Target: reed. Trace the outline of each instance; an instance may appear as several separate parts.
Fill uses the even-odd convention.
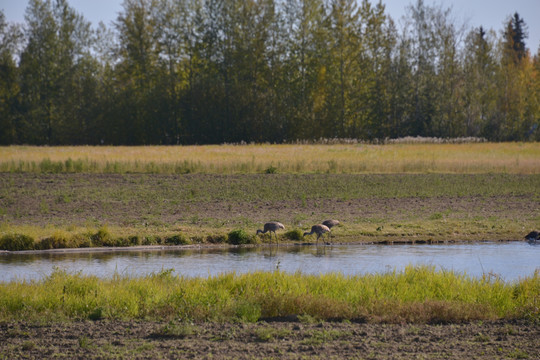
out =
[[[234,321],[251,322],[274,317],[307,317],[320,320],[357,320],[379,322],[452,323],[476,320],[507,318],[522,318],[540,321],[540,272],[511,284],[489,275],[477,279],[450,271],[437,271],[431,267],[409,267],[402,271],[358,276],[347,276],[337,273],[315,276],[298,273],[292,274],[281,272],[259,272],[239,275],[232,273],[206,278],[188,278],[174,275],[171,269],[139,278],[116,275],[112,278],[105,279],[57,270],[40,281],[17,281],[0,284],[0,321],[32,320],[39,321],[57,321],[91,319],[151,319],[163,320],[180,319],[188,321]]]
[[[137,147],[85,146],[46,147],[18,146],[0,147],[0,172],[61,173],[65,172],[88,173],[162,173],[166,174],[209,173],[229,174],[234,173],[457,173],[493,173],[540,174],[540,143],[431,143],[397,142],[381,145],[350,143],[321,145],[317,144],[295,144],[273,145],[268,144],[185,146],[141,146]]]

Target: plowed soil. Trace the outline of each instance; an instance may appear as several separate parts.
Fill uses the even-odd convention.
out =
[[[25,358],[30,359],[52,358],[91,359],[125,358],[136,359],[295,359],[299,358],[338,359],[352,358],[359,359],[540,359],[538,343],[540,326],[525,322],[511,321],[442,325],[326,323],[308,324],[297,322],[261,322],[254,324],[199,324],[139,322],[108,322],[81,322],[46,325],[33,325],[14,323],[0,325],[0,357],[7,359]]]

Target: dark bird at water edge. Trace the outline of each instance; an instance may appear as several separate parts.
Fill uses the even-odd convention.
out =
[[[530,233],[525,236],[525,239],[529,241],[535,241],[540,240],[540,232],[535,230],[536,231],[531,231]]]

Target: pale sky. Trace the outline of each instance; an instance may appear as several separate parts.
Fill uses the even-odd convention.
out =
[[[517,11],[527,24],[529,37],[525,41],[532,54],[536,54],[540,45],[540,0],[441,0],[437,1],[425,0],[425,4],[442,4],[443,8],[452,7],[453,11],[453,17],[459,22],[468,24],[468,28],[482,26],[487,29],[493,29],[498,33],[502,30],[507,19]],[[102,20],[107,26],[116,18],[121,9],[122,0],[68,0],[69,4],[96,26]],[[11,22],[24,22],[24,16],[27,0],[0,0],[0,9],[4,10],[7,20]],[[382,0],[386,5],[387,13],[391,15],[394,20],[399,23],[407,5],[416,2],[416,0]],[[379,0],[372,0],[373,4]]]

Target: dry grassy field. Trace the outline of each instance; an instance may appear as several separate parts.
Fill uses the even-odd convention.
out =
[[[425,144],[405,143],[380,145],[353,144],[305,145],[239,145],[111,147],[107,146],[51,147],[36,147],[20,146],[0,147],[0,172],[63,172],[124,173],[128,172],[157,173],[214,173],[218,174],[275,172],[280,173],[463,173],[485,173],[540,174],[540,143],[503,143]]]

